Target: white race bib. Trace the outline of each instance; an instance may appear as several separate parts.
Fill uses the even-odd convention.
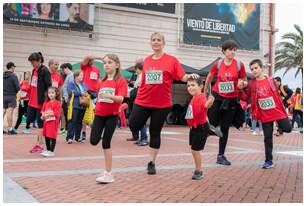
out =
[[[27,92],[20,90],[20,97],[23,98],[27,96]]]
[[[234,92],[234,82],[232,81],[228,82],[219,82],[218,87],[219,85],[219,92],[222,93],[230,93]]]
[[[192,105],[189,105],[187,109],[186,116],[185,114],[185,119],[193,119],[193,110]]]
[[[55,118],[53,110],[46,110],[45,113],[47,115],[52,115],[54,116],[50,116],[45,119],[45,121],[54,121],[55,119]]]
[[[99,90],[99,94],[104,94],[115,95],[115,88],[109,88],[105,87],[107,88],[102,88]],[[107,98],[100,98],[98,95],[98,102],[110,103],[114,103],[115,102],[111,99]]]
[[[38,79],[37,76],[32,76],[31,86],[36,87],[37,87],[37,83]]]
[[[275,104],[273,97],[267,97],[269,98],[258,99],[258,102],[259,106],[262,110],[266,110],[273,109],[276,107]]]
[[[98,76],[96,72],[90,72],[90,79],[95,80],[99,79],[98,78]]]
[[[146,71],[145,76],[145,84],[162,84],[163,82],[163,72],[159,70],[148,70],[150,71]]]
[[[54,87],[58,88],[59,83],[56,81],[52,81],[52,87]]]

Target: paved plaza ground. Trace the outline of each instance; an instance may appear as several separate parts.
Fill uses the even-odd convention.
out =
[[[31,130],[32,134],[27,135],[21,134],[12,136],[4,135],[3,157],[4,181],[4,202],[132,202],[151,202],[155,203],[164,202],[170,203],[177,202],[181,203],[190,202],[196,203],[201,202],[277,202],[285,203],[290,202],[303,203],[303,140],[302,134],[295,132],[279,137],[274,137],[274,159],[275,167],[269,170],[260,169],[264,159],[263,136],[253,136],[249,129],[242,131],[231,129],[226,154],[227,158],[232,162],[232,166],[220,166],[215,163],[218,150],[218,138],[214,136],[209,136],[203,153],[204,179],[196,181],[191,179],[194,168],[193,161],[188,144],[188,137],[189,129],[185,127],[167,127],[163,128],[161,150],[156,162],[157,174],[152,176],[146,175],[146,167],[148,160],[148,147],[140,147],[126,141],[130,134],[129,129],[116,129],[112,142],[113,154],[113,174],[115,178],[115,182],[111,184],[97,184],[95,180],[98,174],[103,171],[104,161],[101,143],[97,146],[91,146],[88,139],[83,143],[66,144],[64,137],[59,135],[56,147],[56,157],[46,158],[37,153],[28,153],[35,141],[38,130]]]

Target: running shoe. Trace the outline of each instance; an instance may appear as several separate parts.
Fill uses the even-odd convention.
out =
[[[73,140],[72,142],[72,139],[68,139],[67,144],[72,144]]]
[[[274,165],[272,161],[266,160],[265,160],[263,165],[262,168],[265,169],[269,169],[274,167]]]
[[[209,124],[209,130],[217,136],[221,138],[223,137],[223,134],[221,130],[220,126],[214,127],[213,125]]]
[[[103,184],[110,183],[114,182],[114,178],[112,174],[110,173],[112,172],[103,171],[105,172],[96,178],[96,182],[101,183],[105,183]]]
[[[156,174],[155,164],[151,161],[150,161],[147,166],[147,174],[152,175]]]
[[[193,176],[192,175],[192,180],[199,180],[203,178],[203,173],[204,172],[200,171],[195,170]]]
[[[25,134],[30,134],[30,129],[26,128],[23,130],[24,135]]]
[[[44,148],[38,145],[35,145],[30,151],[30,153],[41,152],[45,149]]]
[[[224,155],[218,155],[217,160],[216,164],[217,162],[217,164],[226,165],[228,166],[231,165],[231,162],[228,161]]]
[[[8,132],[9,135],[13,135],[18,134],[14,129],[9,129]]]
[[[148,145],[148,141],[144,140],[140,141],[141,142],[137,145],[140,146],[147,146]]]

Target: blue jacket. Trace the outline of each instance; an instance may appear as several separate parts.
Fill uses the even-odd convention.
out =
[[[68,90],[69,99],[69,103],[72,95],[72,92],[74,92],[73,108],[80,109],[85,109],[85,107],[84,106],[80,104],[79,100],[79,96],[83,95],[81,94],[87,92],[87,87],[83,82],[79,82],[79,85],[76,84],[75,81],[70,81],[72,82],[69,82],[67,90]],[[80,87],[82,87],[84,91],[82,93]]]

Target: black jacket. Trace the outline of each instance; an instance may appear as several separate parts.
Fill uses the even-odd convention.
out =
[[[3,95],[16,95],[20,89],[19,82],[17,76],[13,72],[9,71],[5,71],[3,74]]]
[[[280,85],[280,87],[278,89],[280,95],[283,101],[284,106],[287,107],[290,105],[288,103],[287,100],[290,99],[293,93],[293,91],[286,85]],[[283,87],[283,89],[282,91],[281,87]],[[283,91],[284,90],[285,93],[283,93]]]
[[[44,103],[45,99],[45,95],[49,87],[52,85],[51,80],[51,75],[47,67],[43,65],[42,65],[38,68],[37,72],[38,74],[37,87],[37,91],[38,103],[42,105]],[[32,75],[33,77],[34,71],[34,70],[33,70]]]

